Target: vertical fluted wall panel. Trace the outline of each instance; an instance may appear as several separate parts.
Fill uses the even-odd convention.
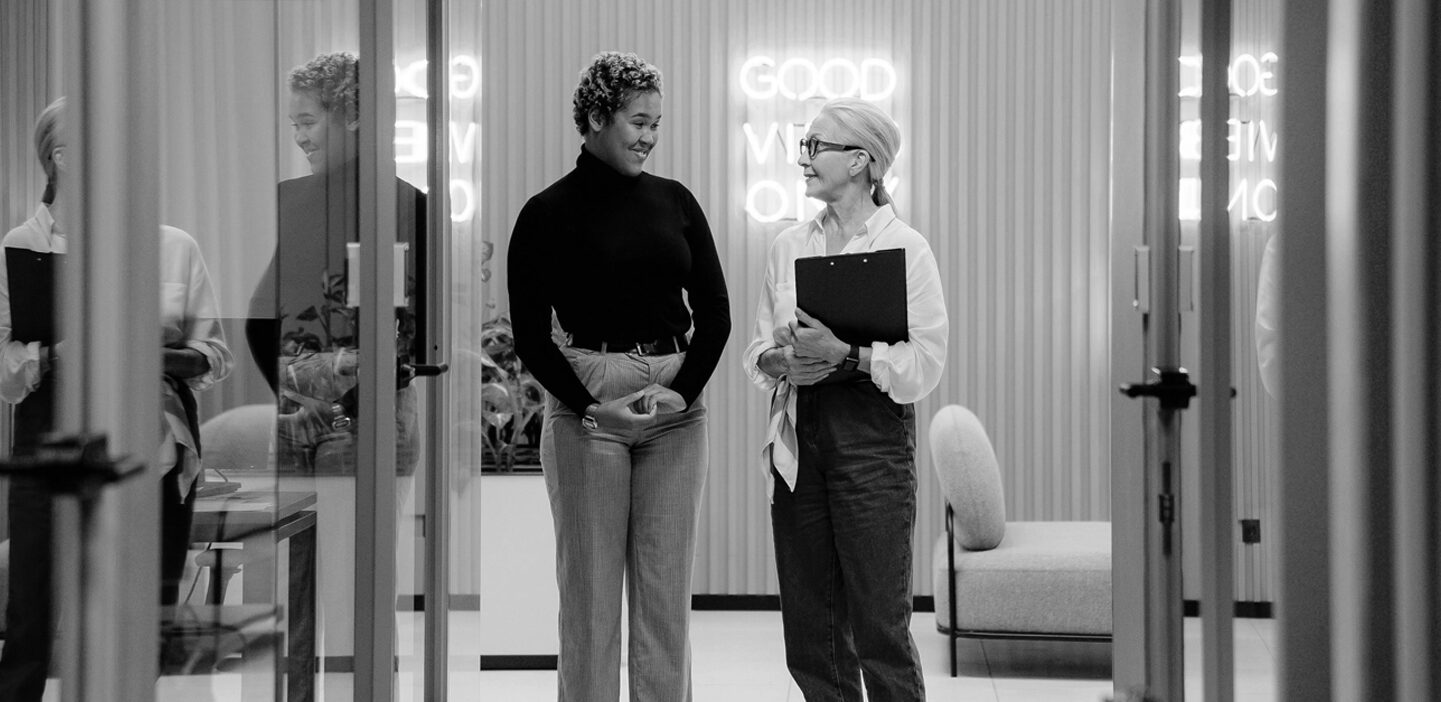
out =
[[[56,86],[51,86],[49,3],[38,0],[14,0],[0,4],[0,73],[0,141],[0,201],[0,230],[8,231],[30,216],[38,205],[45,185],[45,176],[36,156],[33,137],[35,119],[47,104],[58,95]]]
[[[924,437],[930,417],[944,404],[964,403],[985,421],[1003,465],[1010,519],[1107,519],[1109,515],[1109,217],[1110,3],[1106,0],[1000,0],[864,2],[721,0],[710,2],[513,0],[487,3],[482,21],[484,61],[482,234],[502,262],[515,216],[526,199],[572,168],[580,141],[571,122],[570,95],[580,68],[601,49],[634,51],[663,69],[666,93],[664,134],[649,169],[687,184],[707,212],[729,283],[735,332],[708,390],[711,466],[697,558],[696,592],[724,594],[775,593],[768,511],[759,454],[768,402],[739,369],[739,354],[751,335],[769,241],[789,222],[761,223],[746,213],[746,191],[754,172],[741,126],[757,109],[740,89],[739,67],[750,56],[888,60],[899,74],[895,93],[882,103],[902,127],[904,146],[895,168],[899,214],[929,238],[941,267],[953,327],[948,366],[940,388],[917,407],[920,491],[914,576],[917,594],[930,594],[930,546],[943,530],[943,507]],[[506,310],[504,264],[489,287],[498,312]]]
[[[0,102],[0,233],[18,225],[31,215],[39,203],[45,184],[45,177],[34,150],[33,125],[36,117],[56,94],[58,87],[51,84],[49,3],[38,0],[17,0],[0,4],[0,95],[6,96]],[[0,403],[0,455],[8,455],[11,442],[9,404]]]
[[[1276,221],[1267,221],[1271,211],[1253,201],[1249,205],[1237,203],[1232,206],[1232,365],[1237,396],[1233,406],[1233,460],[1236,519],[1259,519],[1263,527],[1261,543],[1238,546],[1236,553],[1237,600],[1270,602],[1274,601],[1278,496],[1275,492],[1275,473],[1279,465],[1279,407],[1261,383],[1257,356],[1255,327],[1260,270],[1267,241],[1277,233]],[[1278,50],[1281,36],[1280,0],[1235,0],[1232,59],[1245,55],[1257,58]],[[1254,192],[1260,180],[1277,178],[1276,163],[1268,158],[1265,146],[1248,138],[1247,127],[1237,128],[1238,153],[1230,172],[1233,191],[1243,183]],[[1277,85],[1279,95],[1269,96],[1259,93],[1233,98],[1233,117],[1243,125],[1267,125],[1266,134],[1274,134],[1279,121],[1279,99],[1285,95],[1285,85]],[[1250,70],[1237,61],[1234,91],[1249,92],[1252,86]]]

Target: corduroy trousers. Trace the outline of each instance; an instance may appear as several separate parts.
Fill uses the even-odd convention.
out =
[[[631,701],[688,702],[692,699],[689,618],[698,512],[707,472],[706,410],[700,398],[683,413],[663,415],[649,428],[621,433],[586,430],[573,410],[549,397],[541,440],[541,458],[555,525],[560,606],[559,701],[564,702],[599,702],[619,699],[620,684],[622,587],[627,589],[629,612],[628,674]],[[654,383],[669,385],[684,361],[684,353],[655,356],[599,352],[568,347],[563,350],[578,377],[601,402],[623,396]]]

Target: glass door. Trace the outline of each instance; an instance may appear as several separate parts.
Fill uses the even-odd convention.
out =
[[[220,566],[206,569],[200,593],[219,608],[271,602],[281,617],[273,683],[261,688],[221,664],[172,696],[189,700],[197,687],[219,699],[238,693],[248,699],[333,700],[389,699],[424,684],[414,654],[422,589],[419,508],[432,455],[426,447],[426,378],[415,377],[425,326],[426,174],[400,174],[396,160],[397,80],[391,55],[425,26],[401,23],[402,8],[387,2],[164,2],[154,17],[165,36],[192,40],[163,42],[163,135],[162,206],[193,225],[216,285],[235,368],[203,406],[206,470],[233,492],[219,497],[222,523],[234,522],[235,503],[251,504],[270,518],[263,531],[236,546],[217,539]]]
[[[1189,695],[1227,701],[1243,691],[1274,694],[1276,673],[1273,612],[1278,600],[1277,556],[1279,457],[1278,375],[1279,295],[1278,125],[1282,98],[1280,3],[1273,0],[1202,2],[1189,9],[1180,53],[1182,276],[1180,283],[1183,365],[1198,369],[1198,420],[1184,427],[1185,464],[1197,467],[1187,472],[1183,512],[1187,515],[1185,598],[1196,605],[1199,621],[1187,630],[1187,662]],[[1208,66],[1204,56],[1225,57]]]
[[[473,144],[450,150],[445,115],[449,97],[472,104],[480,86],[473,60],[446,61],[443,3],[339,0],[321,3],[148,0],[128,7],[74,0],[6,4],[5,11],[6,82],[24,114],[5,112],[5,173],[63,194],[35,215],[40,189],[7,189],[4,214],[58,243],[39,253],[65,255],[55,267],[64,353],[45,352],[42,379],[55,384],[55,410],[43,418],[66,436],[104,435],[109,449],[85,454],[90,463],[139,466],[132,477],[58,509],[55,545],[40,529],[8,530],[25,562],[32,551],[56,562],[60,595],[52,613],[63,624],[51,688],[84,699],[438,699],[431,689],[444,678],[446,638],[425,620],[445,620],[444,532],[426,519],[447,519],[446,436],[428,418],[448,401],[432,379],[446,369],[449,225],[475,214],[474,181],[447,178],[449,163],[473,163]],[[157,627],[160,635],[129,646],[124,633]],[[10,659],[27,650],[14,629],[6,642]],[[427,76],[426,61],[433,56],[454,68]],[[31,127],[41,114],[46,138],[34,141]],[[49,502],[36,502],[21,513],[49,513]],[[464,205],[452,218],[451,193]]]

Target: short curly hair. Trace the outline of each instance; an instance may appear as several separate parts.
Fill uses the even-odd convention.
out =
[[[606,123],[637,94],[648,92],[662,93],[662,79],[660,70],[634,54],[609,51],[597,54],[590,65],[581,71],[578,84],[573,95],[573,115],[577,130],[583,136],[590,132],[588,117],[592,110],[605,116]]]
[[[292,69],[289,75],[289,86],[292,91],[313,94],[327,112],[341,112],[346,122],[359,121],[359,111],[358,58],[350,52],[336,52],[318,56],[307,63]]]

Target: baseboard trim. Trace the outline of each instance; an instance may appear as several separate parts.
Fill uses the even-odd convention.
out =
[[[463,670],[479,670],[483,671],[502,670],[556,670],[558,666],[558,655],[480,655],[477,662],[476,657],[451,657],[452,664],[459,662],[463,664],[477,665],[477,668],[462,667]],[[338,673],[353,674],[355,670],[354,656],[326,656],[318,659],[319,673]]]
[[[707,594],[692,596],[692,611],[780,611],[780,595],[728,595]],[[918,612],[934,612],[934,596],[915,596],[913,600],[913,611]]]
[[[476,594],[450,594],[450,611],[480,611],[480,596]],[[424,595],[399,595],[397,599],[397,612],[425,612],[425,600]]]
[[[482,671],[501,670],[556,670],[558,666],[558,655],[481,655],[478,668]]]
[[[733,595],[700,594],[692,596],[692,611],[780,611],[780,595]]]
[[[1235,601],[1234,606],[1234,617],[1239,618],[1270,619],[1274,617],[1273,610],[1273,603],[1268,601]],[[1200,617],[1200,604],[1198,600],[1186,599],[1183,603],[1183,616],[1188,617]]]

